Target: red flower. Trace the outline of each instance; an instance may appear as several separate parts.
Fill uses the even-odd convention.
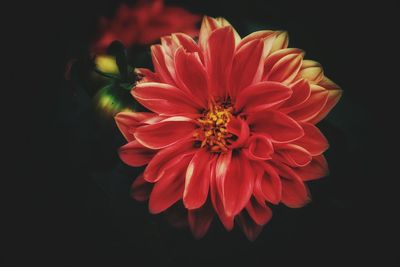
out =
[[[116,15],[113,19],[101,18],[101,26],[100,35],[93,45],[93,51],[99,53],[103,53],[110,43],[115,40],[121,41],[124,45],[128,47],[134,44],[143,45],[153,43],[163,36],[175,32],[183,32],[193,36],[199,34],[196,25],[200,18],[198,15],[194,15],[183,9],[178,7],[172,7],[164,6],[163,0],[152,0],[148,1],[142,0],[132,7],[121,5],[117,11]]]
[[[152,112],[120,113],[116,116],[117,125],[129,143],[120,148],[120,157],[127,164],[133,166],[148,166],[133,184],[133,194],[136,199],[143,200],[149,199],[149,211],[154,214],[163,212],[181,199],[188,212],[188,222],[196,238],[206,233],[215,212],[227,230],[232,230],[235,218],[249,239],[254,240],[272,215],[269,205],[275,205],[281,202],[290,208],[302,207],[310,201],[310,195],[304,182],[317,179],[327,174],[327,164],[322,154],[328,147],[328,142],[315,124],[325,117],[341,96],[341,89],[324,75],[321,67],[317,62],[303,59],[304,51],[288,47],[288,37],[286,32],[263,31],[255,32],[241,39],[234,29],[225,19],[205,17],[202,23],[198,43],[185,34],[178,33],[162,38],[161,45],[153,45],[151,49],[155,72],[145,69],[138,70],[146,77],[131,91],[134,98]]]

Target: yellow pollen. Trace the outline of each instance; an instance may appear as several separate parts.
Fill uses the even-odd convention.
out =
[[[200,141],[201,141],[201,147],[208,147],[211,152],[219,153],[228,151],[229,140],[227,140],[233,136],[227,131],[227,126],[229,122],[232,115],[233,109],[229,104],[217,104],[209,110],[204,112],[202,117],[198,119],[200,125],[199,130],[195,132],[194,137]]]

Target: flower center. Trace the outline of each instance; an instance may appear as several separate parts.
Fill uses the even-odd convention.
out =
[[[233,108],[230,103],[223,103],[221,104],[216,104],[210,109],[204,112],[202,117],[198,119],[200,126],[199,130],[195,133],[195,137],[197,137],[201,142],[201,147],[207,146],[211,152],[219,153],[228,151],[229,139],[234,136],[228,132],[227,127],[233,112]]]

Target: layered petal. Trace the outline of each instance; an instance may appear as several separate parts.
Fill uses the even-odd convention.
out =
[[[224,209],[227,216],[234,216],[238,214],[246,205],[249,200],[251,195],[253,191],[253,186],[255,177],[255,173],[251,168],[250,164],[246,158],[243,153],[237,152],[232,155],[229,166],[225,174],[226,175],[220,175],[216,182],[220,192],[223,204]]]
[[[185,114],[196,114],[203,108],[197,104],[193,100],[192,102],[189,96],[176,87],[168,84],[158,83],[140,83],[132,90],[132,94],[138,102],[155,113],[168,115]]]
[[[242,230],[247,238],[251,241],[253,241],[258,237],[261,232],[264,226],[256,224],[246,211],[242,211],[237,218],[237,222],[238,224],[242,229]]]
[[[257,183],[260,188],[264,198],[269,202],[273,204],[277,204],[281,201],[282,193],[282,185],[280,176],[278,174],[274,168],[274,167],[269,164],[264,164],[263,167],[264,171],[262,176],[260,176],[259,180]]]
[[[264,202],[260,203],[253,197],[252,197],[246,206],[246,209],[249,215],[257,225],[265,225],[272,217],[272,212],[271,210]]]
[[[297,121],[306,122],[311,120],[319,114],[326,104],[329,96],[329,92],[323,88],[317,85],[311,85],[311,93],[309,98],[303,104],[299,105],[291,111],[286,113]]]
[[[295,144],[302,147],[308,151],[312,156],[320,155],[321,154],[327,150],[329,146],[327,139],[325,137],[317,127],[310,123],[300,123],[300,124],[304,131],[304,136],[298,140],[294,141],[294,145]]]
[[[188,53],[183,50],[183,48],[179,48],[175,54],[175,66],[177,74],[178,83],[189,92],[193,99],[198,103],[204,108],[207,108],[208,104],[208,99],[209,91],[208,93],[207,74],[205,68],[201,61],[198,53]]]
[[[190,210],[188,212],[188,219],[190,228],[195,238],[198,239],[202,238],[205,235],[209,228],[213,218],[214,213],[210,204],[208,204],[201,207],[201,208]]]
[[[328,175],[329,172],[328,165],[324,156],[323,155],[320,155],[313,157],[312,161],[306,166],[301,168],[296,168],[295,170],[298,176],[304,181],[309,181],[318,179]]]
[[[298,73],[301,67],[302,63],[302,54],[298,54],[294,53],[295,54],[289,54],[285,56],[276,62],[271,69],[267,74],[266,79],[272,81],[280,82],[284,84],[288,84],[292,82]]]
[[[309,121],[314,124],[315,124],[322,120],[322,119],[326,117],[326,116],[337,103],[340,99],[342,95],[342,91],[338,85],[337,85],[328,78],[324,77],[319,83],[320,86],[328,90],[328,98],[326,103],[322,109],[319,113],[317,113],[319,114]]]
[[[197,150],[194,146],[192,141],[184,140],[174,145],[159,151],[148,164],[144,172],[144,180],[154,183],[161,179],[164,175],[165,171],[168,167],[176,165],[181,164],[183,158],[187,155],[193,155]]]
[[[284,102],[278,109],[285,113],[289,112],[293,110],[298,106],[302,104],[308,100],[311,94],[311,89],[309,84],[305,79],[301,79],[290,85],[290,88],[292,91],[291,97]]]
[[[272,52],[279,50],[285,49],[288,47],[289,39],[288,33],[285,31],[279,31],[278,33],[277,31],[277,36],[271,49],[271,53]]]
[[[282,203],[289,207],[294,208],[304,207],[303,206],[310,202],[311,198],[308,190],[306,186],[303,182],[299,175],[295,172],[289,167],[284,164],[278,163],[275,166],[281,178],[282,188]]]
[[[302,78],[307,80],[308,81],[312,84],[318,84],[323,78],[323,70],[321,66],[318,62],[311,60],[303,60],[301,68],[298,74],[298,79]]]
[[[127,141],[130,142],[134,140],[134,132],[138,126],[140,126],[146,124],[146,120],[148,120],[157,116],[156,114],[148,112],[120,112],[115,116],[115,120],[118,128]]]
[[[254,135],[252,136],[251,136],[248,142],[248,146],[247,153],[248,158],[252,160],[262,160],[260,161],[271,159],[271,155],[274,151],[272,143],[270,139],[264,135]]]
[[[167,147],[187,138],[193,138],[193,134],[197,126],[196,125],[195,121],[189,118],[181,116],[177,116],[173,117],[170,117],[154,124],[150,125],[142,126],[136,129],[134,136],[141,144],[148,148],[155,149],[161,149]]]
[[[167,209],[175,203],[182,198],[184,188],[184,184],[185,176],[187,165],[190,161],[192,157],[191,155],[186,155],[181,159],[180,164],[178,164],[169,168],[165,169],[165,174],[162,179],[155,183],[149,199],[149,209],[150,213],[155,214],[162,212]]]
[[[308,164],[312,160],[312,156],[311,155],[307,150],[300,146],[293,144],[280,144],[275,146],[275,150],[276,152],[275,157],[279,160],[290,166],[295,167],[302,167]]]
[[[290,88],[280,83],[274,82],[264,81],[266,82],[260,82],[249,86],[241,91],[238,95],[235,105],[235,111],[246,113],[255,112],[273,107],[281,103],[290,98],[292,91]]]
[[[237,94],[243,89],[252,84],[261,81],[263,70],[263,60],[264,44],[263,40],[257,39],[249,42],[236,51],[233,59],[232,68],[229,81],[230,83],[229,89],[231,99],[236,99]]]
[[[186,175],[185,184],[185,188],[183,194],[183,202],[186,208],[190,210],[200,208],[205,202],[207,198],[208,194],[211,177],[211,172],[210,167],[212,156],[206,149],[199,149],[194,155],[192,159],[187,168]]]
[[[294,120],[288,116],[280,112],[270,110],[264,111],[253,114],[248,118],[248,122],[252,131],[256,133],[263,134],[270,137],[273,142],[283,143],[287,142],[291,142],[300,138],[304,135],[304,132],[300,125]]]
[[[153,158],[157,151],[144,146],[136,140],[134,140],[119,148],[119,156],[122,161],[128,165],[135,167],[139,167],[147,164]]]
[[[232,27],[223,27],[219,28],[212,32],[207,41],[207,45],[205,49],[205,60],[207,72],[209,76],[209,80],[210,92],[218,99],[224,99],[227,97],[228,89],[228,78],[231,72],[232,65],[232,61],[235,50],[235,39]]]

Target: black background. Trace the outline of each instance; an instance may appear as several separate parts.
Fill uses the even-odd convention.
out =
[[[118,161],[115,149],[124,142],[120,138],[109,140],[115,128],[99,123],[95,115],[85,106],[89,99],[71,93],[63,77],[65,65],[68,59],[83,54],[87,44],[95,31],[98,16],[112,14],[120,1],[66,1],[49,4],[37,2],[13,7],[14,16],[9,40],[18,40],[19,67],[8,79],[22,89],[9,101],[12,105],[7,110],[10,121],[8,129],[17,140],[9,157],[15,162],[8,180],[12,180],[11,190],[4,186],[6,210],[4,232],[4,266],[22,266],[26,264],[48,266],[232,266],[357,266],[368,263],[379,266],[395,266],[398,249],[398,234],[394,217],[398,209],[391,207],[396,197],[394,183],[396,176],[390,169],[395,158],[389,152],[396,152],[393,124],[399,123],[389,115],[396,115],[396,92],[398,88],[396,59],[395,3],[384,2],[355,5],[333,1],[328,2],[280,1],[166,1],[173,4],[181,5],[195,13],[226,17],[242,35],[248,33],[245,22],[262,25],[267,28],[288,30],[290,38],[290,46],[304,49],[307,53],[306,57],[321,62],[326,74],[344,89],[343,98],[326,121],[319,125],[332,145],[326,154],[331,170],[330,176],[309,184],[313,199],[311,204],[302,209],[274,208],[274,217],[255,242],[249,242],[237,228],[228,234],[215,219],[208,234],[201,240],[195,241],[187,230],[178,230],[168,225],[163,217],[150,215],[145,204],[137,202],[129,198],[129,187],[135,173]]]

